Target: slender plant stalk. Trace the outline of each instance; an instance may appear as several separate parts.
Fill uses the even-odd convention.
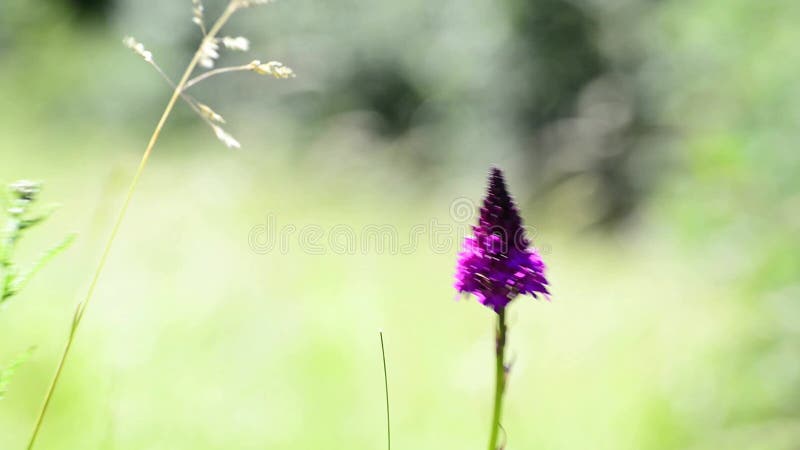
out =
[[[207,71],[190,80],[186,84],[185,89],[188,89],[200,82],[211,77],[225,73],[235,72],[240,71],[246,71],[251,70],[251,65],[245,63],[245,65],[226,67],[219,68]]]
[[[391,450],[391,437],[390,414],[389,392],[388,387],[388,376],[387,372],[385,350],[384,345],[383,332],[379,331],[380,338],[381,344],[381,349],[383,362],[383,366],[385,386],[386,409],[387,425],[387,444],[388,450]]]
[[[27,446],[28,450],[33,449],[44,419],[59,381],[83,316],[92,298],[119,230],[124,219],[140,178],[163,128],[178,99],[182,93],[201,56],[202,44],[212,40],[236,9],[235,3],[231,2],[209,31],[198,48],[176,87],[161,116],[147,145],[124,200],[91,281],[85,297],[77,306],[64,349],[40,410],[32,433]]]
[[[489,445],[488,450],[497,450],[497,444],[500,426],[503,399],[505,391],[506,377],[506,370],[504,360],[505,347],[507,334],[507,328],[505,320],[505,308],[498,313],[498,321],[496,333],[496,358],[495,360],[496,378],[494,398],[494,404]]]

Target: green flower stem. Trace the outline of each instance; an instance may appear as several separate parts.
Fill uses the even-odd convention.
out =
[[[237,8],[236,2],[232,1],[228,6],[203,40],[186,69],[175,89],[161,116],[149,141],[133,178],[104,249],[97,267],[95,271],[84,300],[78,304],[75,312],[68,337],[57,368],[49,387],[27,446],[28,450],[33,449],[43,421],[59,381],[79,326],[86,310],[92,298],[112,247],[125,216],[140,178],[163,128],[177,101],[185,88],[186,84],[197,65],[200,58],[202,45],[206,42],[211,42]]]
[[[16,213],[10,213],[4,230],[2,243],[0,243],[0,268],[2,268],[4,276],[0,288],[0,304],[4,303],[8,299],[13,296],[12,285],[16,276],[12,259],[15,247],[18,240],[22,226],[22,220],[21,216],[27,203],[15,199],[8,211],[17,210],[21,211]]]
[[[387,424],[387,446],[388,450],[391,450],[391,435],[390,412],[389,394],[388,383],[388,376],[386,364],[386,360],[384,342],[383,333],[381,330],[379,333],[380,337],[383,366],[385,387],[386,412]]]
[[[488,450],[497,450],[497,443],[499,435],[503,398],[505,392],[506,382],[506,370],[504,360],[505,347],[507,335],[507,326],[505,320],[505,308],[498,313],[498,320],[496,334],[495,384],[494,403],[489,444]]]

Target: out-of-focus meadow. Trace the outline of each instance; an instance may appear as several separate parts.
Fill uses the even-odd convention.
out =
[[[402,449],[483,449],[490,420],[493,346],[492,313],[473,301],[453,301],[452,274],[463,217],[454,217],[458,198],[481,199],[489,166],[502,166],[550,271],[552,303],[521,298],[512,306],[510,346],[515,359],[503,422],[510,449],[796,449],[800,438],[800,127],[800,3],[795,1],[625,0],[328,1],[284,0],[236,17],[226,29],[251,38],[254,57],[283,61],[299,75],[293,80],[270,80],[248,73],[212,80],[193,93],[225,116],[244,148],[229,151],[181,104],[153,154],[87,316],[41,435],[40,449],[377,449],[386,445],[379,327],[386,333],[395,448]],[[35,2],[4,0],[0,4],[0,180],[35,179],[45,181],[44,202],[61,204],[55,215],[24,241],[19,258],[30,261],[43,246],[71,231],[79,232],[78,241],[0,312],[0,366],[33,345],[35,353],[18,371],[0,405],[0,449],[23,448],[60,352],[78,296],[83,294],[149,134],[171,91],[151,68],[119,43],[129,33],[145,43],[168,73],[178,76],[198,39],[189,1],[101,0]],[[399,251],[363,240],[362,231],[378,226],[397,234]],[[345,251],[329,239],[334,229],[356,232],[356,252]],[[319,245],[310,245],[303,229],[323,231]],[[225,54],[222,65],[249,62],[246,56]],[[282,230],[286,245],[265,248]],[[224,5],[208,1],[209,16]]]

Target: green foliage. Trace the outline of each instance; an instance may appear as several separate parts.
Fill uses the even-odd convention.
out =
[[[8,189],[8,206],[5,210],[7,217],[0,242],[0,268],[2,268],[2,284],[0,291],[0,305],[4,304],[22,290],[36,273],[40,270],[57,255],[65,250],[74,241],[75,235],[69,235],[56,245],[44,252],[27,268],[21,268],[14,260],[14,250],[26,232],[33,227],[45,221],[52,212],[52,208],[42,213],[37,213],[32,210],[41,189],[41,183],[22,180],[11,184]]]
[[[26,267],[22,267],[14,261],[14,251],[25,233],[33,227],[45,221],[52,212],[52,208],[42,212],[33,211],[33,207],[41,190],[41,183],[22,180],[9,185],[6,195],[7,205],[4,209],[7,216],[0,241],[0,267],[2,271],[0,290],[0,306],[5,305],[12,297],[16,296],[41,269],[56,256],[67,248],[75,240],[75,235],[69,235],[56,245],[45,251],[33,262]],[[32,348],[16,358],[0,371],[0,399],[3,398],[13,375],[20,365],[30,357]]]

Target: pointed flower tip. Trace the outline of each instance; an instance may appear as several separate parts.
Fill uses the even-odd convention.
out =
[[[494,192],[503,193],[503,195],[508,196],[506,185],[505,176],[502,170],[495,166],[494,165],[490,171],[489,178],[489,193]]]
[[[504,173],[500,168],[496,166],[492,166],[489,172],[489,184],[495,184],[499,183],[505,185],[505,177]]]

